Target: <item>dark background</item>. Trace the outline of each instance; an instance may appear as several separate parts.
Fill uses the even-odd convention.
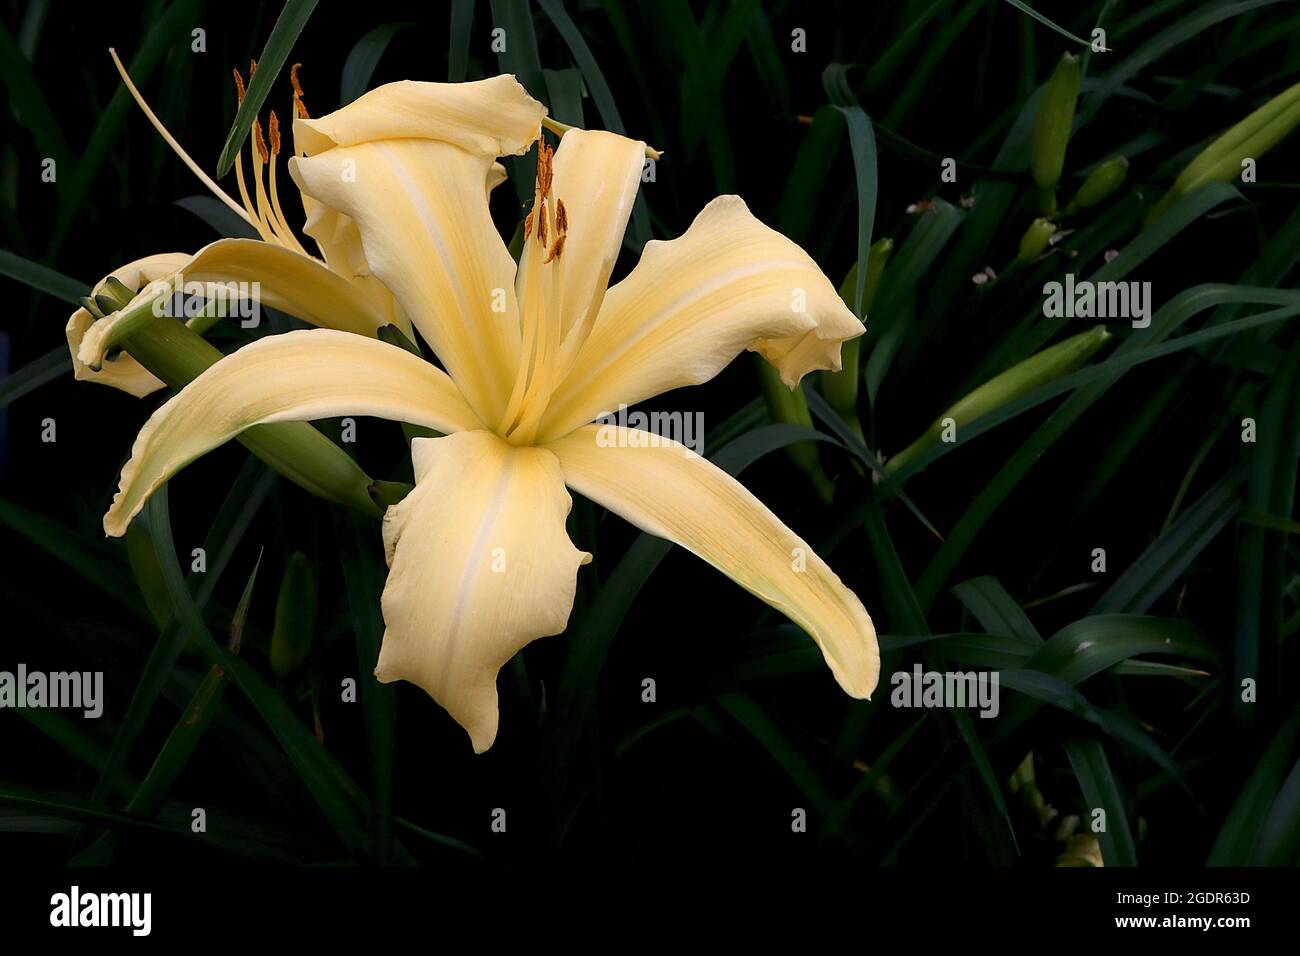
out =
[[[919,716],[888,706],[888,675],[920,657],[892,655],[858,745],[846,754],[834,747],[850,705],[823,668],[802,668],[738,688],[761,708],[761,722],[741,721],[718,695],[738,690],[732,669],[755,656],[779,619],[702,562],[675,549],[631,604],[593,687],[593,716],[562,763],[553,759],[554,701],[571,633],[529,646],[523,687],[503,669],[501,735],[488,755],[473,756],[459,727],[413,686],[396,687],[394,814],[467,843],[492,860],[617,856],[849,858],[935,867],[983,862],[1051,867],[1064,848],[1005,787],[1011,771],[1032,751],[1044,798],[1066,815],[1089,806],[1060,742],[1097,729],[1052,706],[988,751],[1017,836],[1014,843],[970,761],[940,761],[962,749],[943,713],[930,715],[887,772],[889,796],[861,798],[840,838],[820,839],[818,801],[838,801]],[[1010,123],[1071,42],[1003,2],[761,4],[748,31],[770,30],[786,89],[775,88],[745,41],[729,64],[717,61],[730,3],[566,3],[610,86],[628,132],[666,151],[646,194],[657,239],[677,236],[713,195],[735,191],[769,225],[810,213],[804,245],[837,285],[857,256],[855,170],[848,137],[820,164],[808,201],[788,198],[808,118],[827,102],[822,70],[843,62],[877,131],[879,192],[873,235],[904,239],[914,218],[907,207],[937,195],[955,204],[972,189],[966,162],[990,167]],[[102,545],[98,524],[135,431],[159,399],[140,400],[61,375],[6,410],[1,497],[58,525],[68,538],[5,519],[1,667],[105,670],[106,716],[81,728],[92,751],[106,753],[157,631],[115,599],[133,580],[119,542]],[[1099,468],[1115,435],[1139,416],[1188,353],[1140,366],[1097,404],[998,508],[948,583],[994,574],[1046,637],[1087,615],[1099,593],[1090,550],[1105,546],[1113,578],[1151,546],[1198,450],[1229,417],[1252,413],[1229,405],[1242,380],[1268,387],[1296,333],[1290,321],[1243,368],[1196,355],[1189,376],[1112,475]],[[129,59],[168,5],[49,4],[30,62],[52,114],[26,117],[6,108],[3,166],[5,248],[86,283],[146,253],[196,249],[215,238],[213,226],[175,202],[203,190],[129,102],[81,199],[68,209],[66,187],[118,85],[107,47]],[[1134,749],[1100,733],[1143,863],[1203,865],[1242,788],[1266,756],[1281,768],[1267,804],[1297,798],[1279,784],[1293,763],[1295,643],[1273,632],[1280,677],[1251,725],[1232,716],[1222,667],[1209,679],[1096,676],[1083,692],[1143,727],[1187,777],[1187,792]],[[1146,135],[1123,190],[1109,205],[1116,249],[1134,238],[1141,215],[1206,141],[1300,78],[1300,9],[1281,2],[1202,28],[1138,73],[1070,143],[1066,182]],[[159,815],[175,833],[119,826],[116,861],[228,860],[219,827],[284,847],[288,859],[326,863],[349,859],[257,715],[233,689]],[[366,792],[376,785],[360,706],[339,703],[333,687],[359,672],[338,552],[348,520],[283,480],[271,492],[235,552],[206,617],[220,640],[259,552],[262,556],[243,655],[262,673],[280,576],[291,551],[305,551],[319,574],[318,642],[306,670],[280,689],[307,725],[317,686],[326,748]],[[917,287],[919,328],[863,422],[871,447],[901,449],[967,389],[976,364],[1036,306],[1030,280],[977,297],[950,245]],[[280,5],[195,3],[142,92],[195,159],[211,172],[236,110],[230,71],[260,54]],[[375,27],[408,20],[387,45],[368,85],[399,79],[446,80],[450,39],[448,4],[320,4],[293,50],[313,116],[336,109],[348,53]],[[1247,197],[1192,223],[1129,278],[1152,282],[1157,306],[1197,282],[1237,283],[1296,209],[1296,139],[1269,152]],[[796,465],[778,452],[748,469],[744,483],[819,550],[870,609],[881,633],[900,634],[878,552],[855,516],[865,489],[842,453],[827,449],[821,461],[838,483],[834,506],[818,503]],[[29,721],[0,712],[0,778],[49,796],[50,807],[0,797],[4,855],[58,863],[84,845],[88,834],[55,798],[89,801],[98,773]],[[1233,519],[1201,545],[1149,614],[1188,621],[1230,660],[1240,617],[1241,528]],[[936,527],[946,532],[1047,415],[1041,407],[1009,422],[911,479],[907,492]],[[1219,3],[1037,3],[1038,10],[1083,36],[1103,11],[1117,52],[1094,58],[1091,76]],[[171,522],[183,568],[248,455],[233,444],[192,465],[170,484]],[[70,306],[6,280],[3,326],[14,371],[59,347]],[[710,431],[759,395],[753,362],[745,355],[709,385],[660,399],[661,406],[703,411]],[[203,662],[187,654],[126,763],[142,776],[165,739]],[[636,536],[623,521],[593,509],[596,563],[584,573],[576,623]],[[1031,211],[1023,163],[995,180],[1016,183],[1020,196],[966,273],[1009,262]],[[401,431],[366,419],[356,453],[372,476],[408,477]],[[939,542],[896,502],[885,516],[904,573],[915,583]],[[1183,505],[1193,502],[1245,456],[1232,425],[1211,442]],[[469,45],[470,79],[502,70],[489,46],[494,6],[477,2]],[[542,67],[569,70],[574,60],[543,9],[530,7]],[[473,859],[399,827],[396,835],[413,858],[458,867]],[[979,630],[945,590],[927,618],[933,633]],[[39,182],[44,128],[67,145],[57,185]],[[521,213],[509,184],[494,194],[494,214],[507,237]],[[212,842],[187,839],[188,809],[207,807]],[[685,17],[705,34],[706,58],[693,62],[683,41]],[[98,581],[74,557],[83,547],[119,575]],[[700,93],[701,62],[721,69],[716,104]],[[934,157],[960,156],[958,183],[939,184]],[[292,112],[287,74],[267,102],[284,119]],[[1296,573],[1294,536],[1278,534],[1287,584]],[[5,2],[2,24],[18,38],[27,6]],[[790,833],[791,808],[809,809],[810,833]],[[493,807],[508,809],[508,834],[488,831]],[[206,53],[190,52],[190,27],[206,29]],[[40,443],[40,421],[56,419],[58,442]],[[807,53],[790,52],[792,29],[807,30]],[[658,703],[640,701],[645,676],[657,680]],[[577,124],[604,125],[587,99]],[[282,196],[291,224],[302,216],[288,188]],[[727,144],[725,161],[694,128]],[[366,561],[381,563],[377,527]],[[239,344],[227,329],[213,337],[223,348]],[[614,278],[636,261],[627,251]]]

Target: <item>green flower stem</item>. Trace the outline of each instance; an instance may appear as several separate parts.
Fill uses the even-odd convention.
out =
[[[857,403],[861,376],[860,361],[862,336],[845,342],[841,347],[841,370],[837,372],[823,372],[820,377],[820,384],[823,395],[845,423],[859,438],[863,437],[858,415]],[[893,239],[883,238],[873,243],[869,251],[867,271],[862,303],[864,317],[869,315],[881,283],[883,273],[893,249]],[[857,266],[855,261],[839,288],[840,297],[851,307],[856,288]]]
[[[384,508],[400,503],[414,489],[414,485],[404,482],[378,480],[373,482],[370,491],[370,497]]]
[[[350,456],[307,422],[283,422],[253,426],[239,435],[238,440],[250,451],[283,476],[321,498],[350,506],[372,517],[382,517],[382,509],[367,493],[372,481]],[[179,390],[224,356],[220,351],[182,323],[169,317],[153,317],[152,321],[141,327],[123,343],[124,349],[147,369],[173,389]]]
[[[117,279],[111,276],[105,280],[104,290],[96,295],[94,300],[98,310],[97,318],[102,318],[116,312],[121,312],[104,342],[104,355],[110,355],[118,350],[122,344],[136,332],[152,323],[160,315],[154,311],[158,300],[172,297],[174,291],[171,285],[160,286],[155,295],[132,305],[135,294]],[[202,311],[192,318],[183,321],[192,331],[201,336],[225,316],[226,304],[219,301],[209,301],[204,304]],[[90,300],[83,299],[83,304]]]
[[[754,357],[770,418],[776,423],[801,425],[812,429],[812,419],[806,400],[801,389],[791,389],[781,380],[778,369],[756,353]],[[820,499],[828,505],[833,501],[834,486],[822,468],[815,443],[811,442],[798,442],[786,447],[786,453],[793,463],[807,475]]]
[[[886,462],[885,470],[891,474],[941,438],[945,429],[944,421],[950,419],[958,429],[1056,379],[1077,370],[1111,338],[1111,334],[1101,325],[1065,340],[1028,358],[979,386],[948,409],[915,441]]]

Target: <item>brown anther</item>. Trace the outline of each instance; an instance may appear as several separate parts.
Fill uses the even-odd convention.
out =
[[[256,60],[250,60],[249,77],[249,83],[251,84],[254,78],[257,68],[257,64]]]
[[[241,73],[236,69],[232,69],[232,71],[235,82],[237,93],[237,103],[242,104],[245,94],[245,86]]]
[[[281,143],[278,117],[273,109],[269,114],[268,132],[270,141],[271,153],[274,156],[278,156],[281,150]]]
[[[538,234],[539,240],[544,247],[548,241],[548,219],[545,198],[540,203],[540,212],[538,220]]]
[[[534,214],[532,210],[530,210],[526,217],[524,225],[524,240],[526,241],[530,238],[532,230]]]
[[[562,199],[556,199],[556,231],[559,236],[564,236],[567,232],[567,216],[565,207]]]
[[[260,122],[254,118],[252,129],[257,149],[261,158],[264,163],[269,162],[269,155]]]
[[[555,241],[550,250],[550,251],[543,264],[549,263],[553,260],[559,259],[562,253],[566,237],[564,234],[558,234]]]
[[[302,65],[301,63],[296,63],[291,66],[290,77],[294,92],[294,104],[298,118],[309,118],[308,112],[305,106],[304,97],[305,95],[298,79],[298,72]]]
[[[539,145],[537,163],[537,180],[539,195],[544,199],[548,197],[551,189],[553,169],[552,163],[553,151],[548,147],[543,139],[539,139]]]

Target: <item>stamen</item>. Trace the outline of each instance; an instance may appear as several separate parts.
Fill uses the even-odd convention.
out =
[[[553,152],[542,139],[539,139],[538,162],[538,188],[541,198],[545,199],[549,196],[552,183],[553,171],[553,166],[552,162]]]
[[[205,173],[191,157],[187,154],[154,113],[131,80],[115,51],[110,48],[109,53],[128,91],[159,134],[186,165],[211,192],[218,199],[243,218],[252,222],[247,213]]]
[[[562,273],[557,270],[545,270],[543,282],[545,293],[539,309],[539,347],[533,375],[526,390],[518,423],[506,438],[514,444],[528,444],[533,442],[558,380],[555,373],[560,345],[560,319],[563,309]]]
[[[279,245],[277,231],[267,211],[270,205],[264,184],[263,167],[269,160],[269,155],[259,122],[255,118],[252,128],[255,149],[250,150],[252,157],[253,174],[256,202],[255,211],[265,240]]]
[[[564,233],[558,233],[554,242],[543,264],[549,264],[551,261],[559,259],[562,253],[566,237]]]
[[[252,129],[257,150],[262,162],[265,163],[269,162],[270,157],[259,120],[254,118]]]
[[[269,165],[269,177],[270,205],[269,214],[272,227],[283,242],[305,256],[308,254],[297,239],[284,214],[278,196],[276,170],[278,165],[276,161],[281,149],[278,117],[272,109],[269,115],[269,131],[271,143],[271,159]]]
[[[234,165],[238,189],[244,206],[240,214],[256,228],[263,241],[276,243],[275,233],[261,210],[261,178],[260,165],[257,161],[257,153],[250,149],[253,154],[256,183],[259,202],[255,205],[248,192],[243,171],[242,150],[236,156]],[[236,69],[231,69],[235,82],[238,101],[241,105],[247,93],[241,73]],[[255,141],[261,141],[260,127],[255,119],[254,124]],[[265,144],[261,143],[261,150],[265,153]]]
[[[539,246],[536,242],[527,244],[524,253],[525,259],[521,264],[523,283],[519,300],[523,310],[522,321],[523,336],[520,353],[521,358],[509,401],[501,421],[500,434],[508,436],[522,411],[524,401],[536,359],[537,344],[541,322],[537,314],[539,307],[544,308],[544,298],[536,284],[542,281]]]
[[[301,63],[296,63],[291,66],[290,77],[294,92],[294,103],[297,117],[306,119],[310,117],[305,106],[303,90],[298,79],[298,72],[302,65]]]
[[[534,205],[525,218],[524,233],[526,244],[521,269],[520,303],[522,308],[522,328],[521,359],[506,410],[497,431],[513,444],[527,444],[535,439],[555,388],[568,366],[568,342],[563,327],[563,270],[543,268],[563,255],[569,226],[567,209],[559,197],[552,197],[554,150],[539,136],[537,158],[537,180]]]

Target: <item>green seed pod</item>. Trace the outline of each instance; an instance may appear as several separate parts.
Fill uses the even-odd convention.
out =
[[[1099,204],[1116,191],[1126,179],[1129,163],[1126,157],[1118,156],[1107,160],[1094,168],[1066,208],[1067,214],[1091,208]]]
[[[1057,64],[1041,95],[1032,135],[1030,156],[1032,173],[1036,183],[1045,194],[1052,193],[1060,180],[1077,100],[1080,82],[1079,57],[1066,52]],[[1049,216],[1054,210],[1043,209]]]
[[[1241,175],[1244,159],[1256,160],[1293,131],[1300,122],[1300,83],[1297,83],[1274,98],[1228,130],[1210,144],[1187,165],[1166,194],[1148,215],[1146,222],[1148,227],[1180,200],[1208,183],[1229,181]]]
[[[943,413],[921,437],[886,462],[885,470],[891,474],[943,436],[947,422],[959,429],[1046,384],[1078,369],[1112,337],[1103,325],[1097,327],[1065,340],[1026,359],[973,390]]]
[[[1057,225],[1047,218],[1038,218],[1031,223],[1021,238],[1016,262],[1022,264],[1032,263],[1040,257],[1047,248],[1051,238],[1057,231]]]
[[[820,378],[821,390],[829,403],[852,429],[858,430],[857,396],[861,378],[860,359],[862,336],[845,342],[841,345],[841,370],[837,372],[823,372]],[[892,239],[884,238],[875,242],[870,249],[862,303],[864,317],[869,313],[880,286],[881,279],[894,245]],[[852,308],[856,293],[857,265],[856,260],[839,289],[840,297]]]
[[[308,656],[315,639],[316,611],[316,584],[314,572],[305,554],[295,551],[289,559],[278,595],[270,652],[270,659],[273,672],[281,681],[297,671]]]

